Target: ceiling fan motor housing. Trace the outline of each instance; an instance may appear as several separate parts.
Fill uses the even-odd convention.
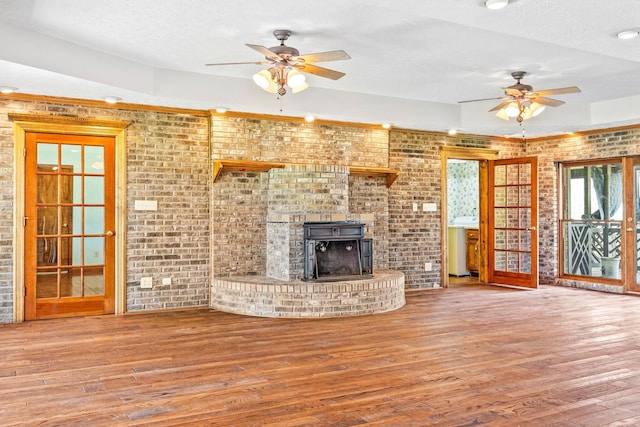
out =
[[[299,56],[299,51],[293,47],[287,46],[283,44],[283,45],[276,46],[274,47],[270,47],[269,50],[275,53],[281,57],[287,59],[291,57]]]

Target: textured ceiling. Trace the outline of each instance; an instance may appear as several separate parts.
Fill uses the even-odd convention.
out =
[[[399,127],[439,131],[455,128],[464,133],[507,136],[521,135],[523,130],[530,137],[640,123],[640,39],[621,41],[615,35],[622,30],[640,28],[640,0],[512,0],[506,9],[491,11],[482,6],[482,0],[285,0],[275,1],[239,0],[0,0],[0,85],[17,86],[21,92],[92,99],[113,95],[122,97],[124,102],[203,109],[225,106],[237,111],[294,116],[314,114],[326,119],[370,123],[390,122]],[[343,48],[353,59],[317,64],[347,73],[338,81],[308,75],[309,90],[284,96],[281,101],[254,85],[251,76],[262,68],[258,65],[203,66],[211,62],[262,61],[260,53],[246,47],[245,43],[273,46],[278,44],[271,32],[278,27],[294,31],[287,43],[304,54]],[[530,73],[523,81],[538,90],[578,85],[583,93],[554,96],[567,102],[519,125],[515,121],[505,122],[488,112],[498,101],[458,104],[462,100],[502,96],[502,88],[515,83],[509,74],[520,69]]]

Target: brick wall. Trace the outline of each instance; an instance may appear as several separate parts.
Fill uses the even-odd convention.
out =
[[[0,220],[0,322],[10,322],[13,318],[13,276],[12,259],[13,187],[13,123],[8,121],[7,113],[34,114],[52,114],[106,120],[131,121],[126,134],[127,176],[127,219],[128,223],[126,252],[127,260],[127,309],[131,311],[189,306],[208,305],[209,269],[209,207],[210,189],[208,127],[208,117],[201,116],[80,106],[62,103],[0,100]],[[134,200],[157,200],[158,211],[134,211]],[[154,278],[154,287],[150,290],[140,290],[139,279],[146,276]],[[161,277],[171,277],[172,285],[161,285]]]
[[[166,113],[137,113],[140,115],[127,130],[127,156],[128,160],[127,209],[128,234],[127,243],[127,309],[131,311],[208,305],[208,294],[210,267],[210,214],[209,210],[210,190],[210,165],[208,161],[209,145],[207,130],[208,118]],[[134,211],[134,200],[158,200],[158,211]],[[139,288],[140,277],[153,277],[154,287],[149,290]],[[171,277],[171,285],[162,285],[163,277]],[[125,111],[121,119],[128,119]]]
[[[526,144],[526,155],[537,156],[539,172],[539,266],[540,282],[545,283],[554,283],[558,274],[558,244],[559,240],[558,231],[558,176],[556,162],[589,159],[608,158],[622,156],[640,155],[640,129],[630,129],[605,132],[579,136],[566,136],[532,141]],[[583,287],[600,288],[593,284],[582,284]]]
[[[8,122],[4,106],[8,103],[0,101],[0,322],[5,323],[13,321],[13,231],[14,190],[13,165],[14,161],[13,150],[13,128],[12,123]]]
[[[445,135],[411,131],[394,130],[390,133],[389,167],[401,171],[400,175],[391,188],[389,194],[389,267],[404,272],[406,288],[428,288],[440,283],[442,268],[441,259],[442,253],[441,230],[446,219],[441,218],[441,149],[444,145],[477,148],[498,149],[502,158],[523,156],[523,145],[518,142],[507,142],[497,138],[460,136],[450,137]],[[412,208],[413,202],[420,206],[424,203],[436,203],[436,212],[413,212]],[[424,271],[425,262],[432,262],[432,271]]]

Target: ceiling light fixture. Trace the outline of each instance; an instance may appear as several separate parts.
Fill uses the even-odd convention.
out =
[[[449,131],[448,129],[448,134],[452,136],[456,135],[457,134],[457,130],[455,129],[450,129]]]
[[[538,102],[531,102],[528,100],[524,100],[520,98],[515,99],[515,100],[499,110],[496,114],[496,116],[504,120],[508,120],[511,118],[515,118],[520,123],[525,120],[530,119],[539,115],[545,110],[546,106]]]
[[[622,31],[617,34],[617,37],[622,40],[628,40],[636,38],[639,34],[639,30],[624,30],[626,31]]]
[[[305,121],[310,123],[314,121],[315,120],[315,116],[309,114],[304,117]]]
[[[215,110],[217,113],[222,114],[226,113],[228,110],[228,108],[226,107],[216,107]]]
[[[272,68],[266,69],[256,73],[253,77],[254,82],[260,87],[266,91],[272,93],[276,93],[280,96],[286,95],[286,90],[285,85],[292,89],[292,93],[298,93],[310,87],[306,82],[306,77],[297,69],[283,63],[277,63]]]
[[[114,96],[108,96],[104,98],[104,101],[110,104],[115,104],[119,102],[122,98]]]
[[[8,94],[16,92],[18,90],[16,87],[6,86],[0,86],[0,93],[4,94]]]
[[[388,122],[384,122],[386,123],[382,123],[382,125],[381,125],[384,129],[388,129],[391,128],[392,124]]]
[[[505,7],[509,4],[509,0],[486,0],[484,4],[486,8],[490,9],[491,10],[496,10],[501,9]]]

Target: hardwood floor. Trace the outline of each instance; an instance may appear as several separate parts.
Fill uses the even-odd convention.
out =
[[[0,425],[91,426],[137,425],[296,426],[429,426],[623,426],[640,425],[640,298],[549,286],[526,291],[470,284],[432,291],[408,292],[406,307],[393,312],[371,316],[304,320],[253,318],[200,309],[149,314],[58,319],[0,326]]]

